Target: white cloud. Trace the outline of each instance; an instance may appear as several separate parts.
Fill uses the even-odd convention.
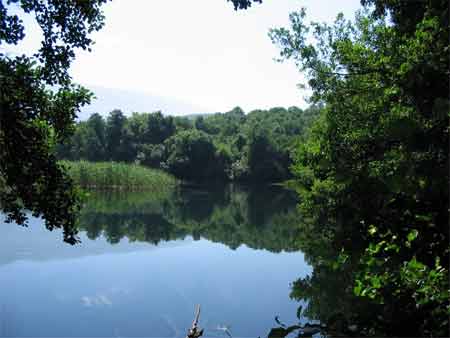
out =
[[[110,298],[105,295],[96,295],[92,296],[82,296],[81,298],[81,302],[85,307],[100,306],[110,306],[113,304]]]

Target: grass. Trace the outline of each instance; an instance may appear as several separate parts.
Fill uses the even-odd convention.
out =
[[[77,161],[60,161],[59,163],[67,169],[69,174],[77,185],[83,188],[106,190],[107,189],[112,189],[134,191],[166,192],[175,186],[178,183],[174,177],[162,171],[145,167],[138,165],[113,162],[99,162]]]

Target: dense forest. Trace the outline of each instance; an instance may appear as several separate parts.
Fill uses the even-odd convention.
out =
[[[320,112],[320,106],[314,106],[304,110],[294,107],[252,111],[246,114],[238,107],[226,113],[183,117],[164,116],[161,112],[147,113],[134,113],[129,118],[119,110],[111,111],[105,120],[100,114],[94,114],[86,121],[82,121],[76,124],[74,133],[69,141],[57,147],[57,156],[61,159],[76,160],[130,162],[165,170],[181,179],[191,181],[279,182],[291,178],[290,167],[292,163],[291,153],[301,139],[306,137],[308,127]]]

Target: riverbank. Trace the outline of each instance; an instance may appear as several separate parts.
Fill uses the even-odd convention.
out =
[[[149,168],[135,164],[129,164],[114,162],[99,162],[77,161],[60,161],[59,163],[66,168],[69,174],[77,185],[83,188],[102,190],[117,190],[140,191],[150,191],[156,193],[164,193],[177,185],[177,180],[172,176],[160,170]]]

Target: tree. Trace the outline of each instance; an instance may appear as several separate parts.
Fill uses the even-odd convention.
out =
[[[448,142],[449,88],[448,76],[450,49],[449,42],[448,1],[367,0],[363,11],[358,14],[354,23],[346,21],[341,14],[332,26],[321,24],[305,25],[305,10],[290,15],[291,29],[283,28],[272,30],[271,37],[281,48],[281,59],[293,59],[301,71],[308,73],[313,102],[324,103],[324,113],[313,129],[307,142],[298,148],[294,169],[299,190],[305,227],[329,237],[332,233],[334,247],[342,248],[343,255],[360,256],[360,264],[353,274],[355,294],[369,299],[384,307],[381,315],[386,335],[447,335],[449,307],[448,266],[448,216],[449,146]],[[398,325],[395,321],[409,325]]]
[[[281,164],[281,155],[270,142],[270,134],[268,130],[258,129],[251,133],[249,140],[248,151],[248,165],[251,179],[255,181],[268,182],[281,181],[286,175],[287,167]]]
[[[122,111],[116,109],[111,112],[110,113],[107,119],[106,130],[106,138],[107,150],[110,160],[116,161],[120,161],[122,157],[122,146],[125,133],[125,128],[126,118]]]
[[[101,6],[107,0],[98,0],[69,2],[54,0],[44,2],[11,0],[6,2],[0,0],[0,43],[16,44],[25,37],[25,27],[19,17],[11,12],[12,6],[19,6],[27,13],[34,13],[37,22],[42,29],[43,37],[41,48],[32,56],[9,57],[0,53],[0,206],[7,216],[7,220],[26,226],[27,217],[24,210],[29,210],[35,216],[42,216],[48,229],[64,228],[64,240],[72,244],[76,242],[75,217],[79,203],[79,198],[70,179],[53,155],[55,144],[60,143],[72,132],[74,118],[82,105],[88,104],[91,96],[87,90],[72,83],[67,70],[75,56],[75,48],[89,49],[92,42],[88,33],[99,30],[103,25]],[[50,90],[48,86],[54,86],[55,90]]]
[[[90,161],[101,161],[106,159],[106,125],[104,120],[102,116],[97,113],[92,115],[91,115],[86,124],[87,131],[86,140],[86,159]]]
[[[162,164],[166,159],[166,153],[165,148],[163,144],[144,144],[140,146],[140,150],[137,155],[137,159],[138,163],[147,166],[156,168],[160,168]]]
[[[173,117],[169,116],[165,118],[159,110],[158,112],[152,113],[148,115],[148,122],[147,129],[145,135],[144,142],[152,144],[161,144],[167,139],[174,134],[175,130],[175,126],[173,121]]]
[[[137,144],[134,142],[135,136],[131,130],[126,116],[119,110],[113,110],[110,114],[107,120],[106,130],[107,146],[107,154],[112,161],[126,162],[130,162],[135,160],[137,153]]]
[[[146,139],[145,139],[148,122],[149,115],[144,113],[144,114],[133,112],[131,117],[128,117],[128,128],[132,136],[134,144],[142,144],[146,142]]]
[[[206,133],[206,128],[203,116],[200,116],[195,119],[195,123],[194,124],[196,129],[201,131],[205,131]]]
[[[216,161],[216,148],[208,134],[197,130],[190,130],[188,131],[183,131],[175,135],[166,141],[166,147],[168,154],[166,163],[168,170],[176,176],[187,180],[202,181],[208,179],[225,179],[225,169],[219,166],[227,161],[223,159],[224,154],[220,151],[220,160]]]

